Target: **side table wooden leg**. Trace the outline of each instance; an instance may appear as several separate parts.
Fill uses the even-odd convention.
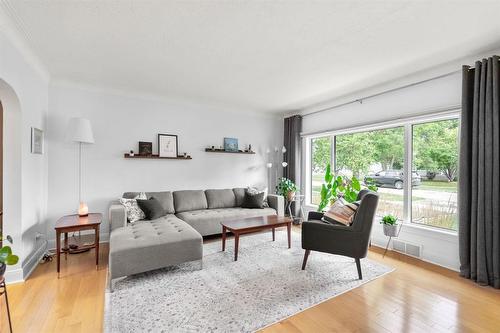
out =
[[[67,254],[69,250],[68,243],[68,234],[66,231],[64,234],[64,242],[65,256],[65,260],[67,260]]]
[[[225,251],[226,241],[226,227],[223,226],[222,229],[222,251]]]
[[[237,261],[238,257],[239,241],[239,233],[235,233],[235,242],[234,257],[234,261]]]
[[[275,240],[275,228],[272,228],[272,239],[274,243]]]
[[[288,225],[287,223],[287,228],[288,244],[288,248],[291,248],[291,223],[290,223]]]
[[[97,225],[95,229],[95,246],[96,258],[96,269],[98,269],[99,261],[99,249],[100,237],[99,232],[100,234],[99,225]]]
[[[60,237],[60,232],[58,231],[56,231],[56,253],[57,267],[57,271],[58,277],[59,279],[60,267],[60,254],[61,250]]]

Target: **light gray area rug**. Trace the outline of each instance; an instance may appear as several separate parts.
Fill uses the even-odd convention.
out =
[[[286,232],[276,231],[276,242],[271,242],[271,232],[241,237],[238,262],[233,261],[234,240],[229,238],[225,252],[221,252],[221,241],[204,244],[203,270],[199,270],[199,263],[192,263],[132,276],[115,282],[114,293],[106,293],[105,320],[105,332],[252,332],[274,323],[392,271],[393,269],[368,259],[361,260],[364,280],[358,280],[354,259],[315,252],[311,252],[306,270],[300,271],[304,252],[301,248],[300,234],[292,231],[292,249],[287,249]]]

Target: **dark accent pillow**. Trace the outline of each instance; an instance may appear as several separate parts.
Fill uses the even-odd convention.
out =
[[[137,199],[137,203],[145,215],[147,220],[153,220],[166,215],[167,213],[165,209],[163,207],[159,200],[158,201],[155,197],[151,197],[151,198],[147,200],[141,199]]]
[[[256,194],[252,194],[247,191],[245,191],[245,195],[244,200],[241,206],[241,207],[246,208],[260,208],[260,209],[264,208],[264,192],[261,192]]]

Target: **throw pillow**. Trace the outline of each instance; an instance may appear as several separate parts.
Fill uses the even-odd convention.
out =
[[[267,187],[261,190],[255,187],[247,187],[246,193],[247,192],[254,194],[263,193],[263,207],[269,207],[267,200],[268,193],[268,189]]]
[[[146,193],[142,192],[138,195],[138,196],[132,199],[122,198],[119,199],[120,203],[125,207],[128,222],[132,223],[145,218],[145,214],[144,213],[139,207],[137,203],[137,199],[147,199]]]
[[[140,209],[144,212],[146,219],[151,220],[153,220],[166,215],[166,212],[159,200],[158,201],[155,197],[151,197],[149,200],[143,199],[137,199],[137,203]]]
[[[256,193],[258,194],[253,194],[247,191],[245,191],[245,197],[243,202],[242,205],[243,208],[264,208],[263,203],[264,196],[264,192]]]
[[[354,219],[355,215],[360,203],[359,201],[351,203],[346,202],[342,199],[339,199],[330,207],[328,211],[324,213],[323,219],[325,222],[334,223],[340,223],[347,226],[351,225]]]

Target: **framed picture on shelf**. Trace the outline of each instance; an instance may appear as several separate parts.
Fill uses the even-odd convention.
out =
[[[139,155],[145,156],[149,156],[152,155],[152,142],[139,142]]]
[[[43,154],[43,145],[44,137],[43,130],[36,128],[32,127],[31,130],[31,153],[34,154]]]
[[[158,151],[159,157],[178,157],[178,139],[177,135],[165,134],[158,134]]]
[[[224,150],[230,152],[238,152],[238,139],[236,138],[224,138]]]

